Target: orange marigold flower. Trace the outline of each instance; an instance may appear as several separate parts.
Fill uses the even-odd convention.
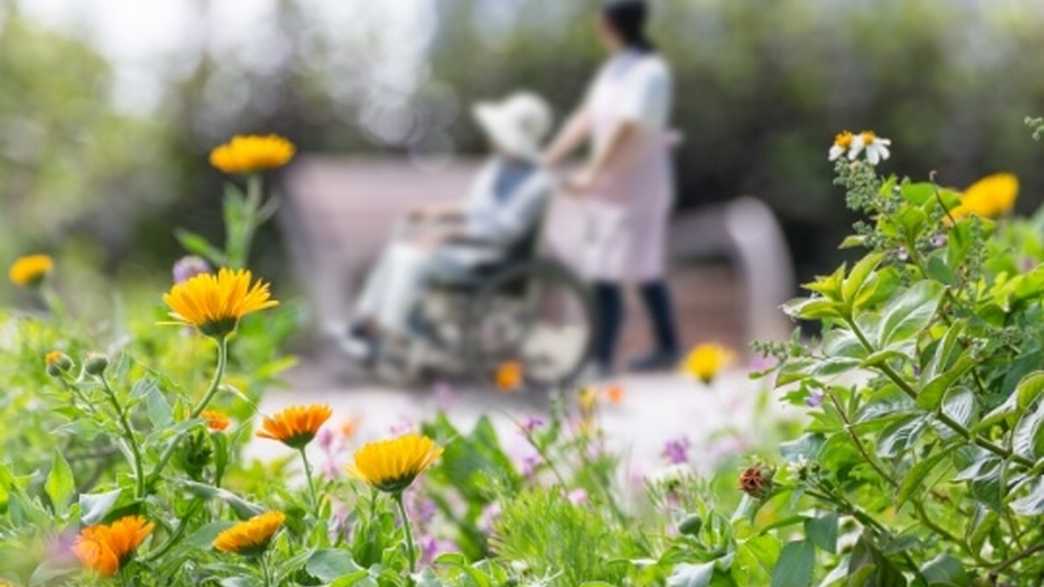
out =
[[[397,438],[368,443],[355,452],[354,462],[348,465],[348,473],[377,489],[390,493],[398,493],[405,489],[441,456],[443,449],[428,437],[415,434],[408,434]]]
[[[294,144],[285,138],[274,134],[265,136],[259,135],[236,135],[228,142],[213,149],[210,155],[210,162],[212,166],[228,174],[244,174],[282,167],[292,159],[296,151]]]
[[[209,429],[215,431],[222,431],[228,428],[230,421],[229,417],[224,413],[218,410],[204,410],[201,414],[201,418],[205,421]]]
[[[40,284],[47,275],[53,270],[54,262],[50,256],[42,254],[37,254],[20,257],[13,262],[9,269],[9,279],[14,285],[22,287],[31,287]]]
[[[321,404],[315,404],[307,406],[292,406],[272,416],[263,417],[262,429],[257,432],[257,436],[280,441],[289,446],[296,449],[301,449],[311,442],[322,425],[331,417],[332,413],[330,406]]]
[[[285,520],[285,515],[280,512],[267,512],[251,518],[232,527],[220,533],[213,542],[213,547],[221,552],[249,555],[259,554],[266,549],[275,533],[281,528]]]
[[[506,361],[498,366],[495,375],[495,382],[499,391],[506,393],[512,393],[521,389],[524,382],[524,369],[523,364],[519,361]]]
[[[1019,180],[1013,173],[999,173],[982,178],[966,189],[962,195],[961,203],[949,213],[954,219],[974,215],[984,218],[996,218],[1013,211],[1019,192]]]
[[[83,528],[73,547],[73,552],[83,565],[103,576],[109,577],[115,575],[121,567],[133,554],[140,545],[152,532],[154,524],[139,516],[129,516],[120,519],[110,525],[102,524]]]
[[[622,403],[625,393],[624,388],[619,385],[610,385],[605,391],[606,398],[614,405],[619,405]]]
[[[254,281],[250,270],[231,270],[223,267],[217,274],[206,273],[197,275],[183,282],[173,285],[168,293],[163,296],[163,301],[172,309],[170,316],[179,323],[195,327],[205,334],[214,337],[224,337],[235,330],[240,319],[249,314],[277,306],[279,302],[270,298],[269,284],[260,280]]]
[[[340,430],[341,435],[346,439],[353,439],[358,432],[361,425],[361,419],[356,417],[347,417],[341,425]]]

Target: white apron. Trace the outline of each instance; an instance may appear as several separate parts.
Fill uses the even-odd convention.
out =
[[[658,56],[627,51],[615,56],[604,66],[591,87],[585,108],[592,126],[592,136],[595,150],[603,147],[613,129],[623,121],[637,123],[637,132],[618,155],[612,159],[582,205],[586,225],[584,246],[580,261],[582,273],[591,280],[631,283],[643,283],[663,278],[666,262],[666,250],[669,216],[674,198],[674,182],[671,158],[672,137],[667,129],[671,100],[671,78],[665,63]]]

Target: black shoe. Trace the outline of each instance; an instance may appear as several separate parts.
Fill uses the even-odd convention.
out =
[[[669,350],[660,350],[633,361],[629,365],[629,371],[639,373],[643,373],[674,370],[677,366],[681,357],[677,351]]]

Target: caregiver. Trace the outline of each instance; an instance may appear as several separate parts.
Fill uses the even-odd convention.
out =
[[[630,369],[643,371],[674,368],[679,350],[669,291],[664,278],[668,221],[674,194],[670,136],[668,125],[672,99],[672,78],[668,67],[645,35],[648,5],[641,0],[614,0],[606,3],[598,19],[597,34],[611,56],[598,73],[585,98],[544,155],[546,165],[557,166],[572,152],[590,139],[592,148],[587,164],[565,183],[569,192],[583,196],[586,238],[580,263],[582,272],[594,283],[600,330],[595,347],[596,367],[604,374],[611,373],[616,345],[624,315],[623,285],[637,284],[652,321],[657,347],[647,356],[631,362]]]

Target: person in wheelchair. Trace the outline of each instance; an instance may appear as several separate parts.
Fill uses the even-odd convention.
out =
[[[373,357],[378,344],[388,336],[406,337],[426,334],[427,326],[414,310],[424,293],[428,279],[435,275],[477,276],[476,270],[506,260],[514,249],[530,236],[539,222],[552,190],[551,176],[538,164],[542,143],[552,127],[552,111],[544,99],[527,92],[519,92],[499,102],[483,102],[474,106],[472,114],[489,143],[492,153],[475,177],[469,195],[461,201],[411,210],[367,277],[356,306],[347,349],[356,359],[365,360]]]

